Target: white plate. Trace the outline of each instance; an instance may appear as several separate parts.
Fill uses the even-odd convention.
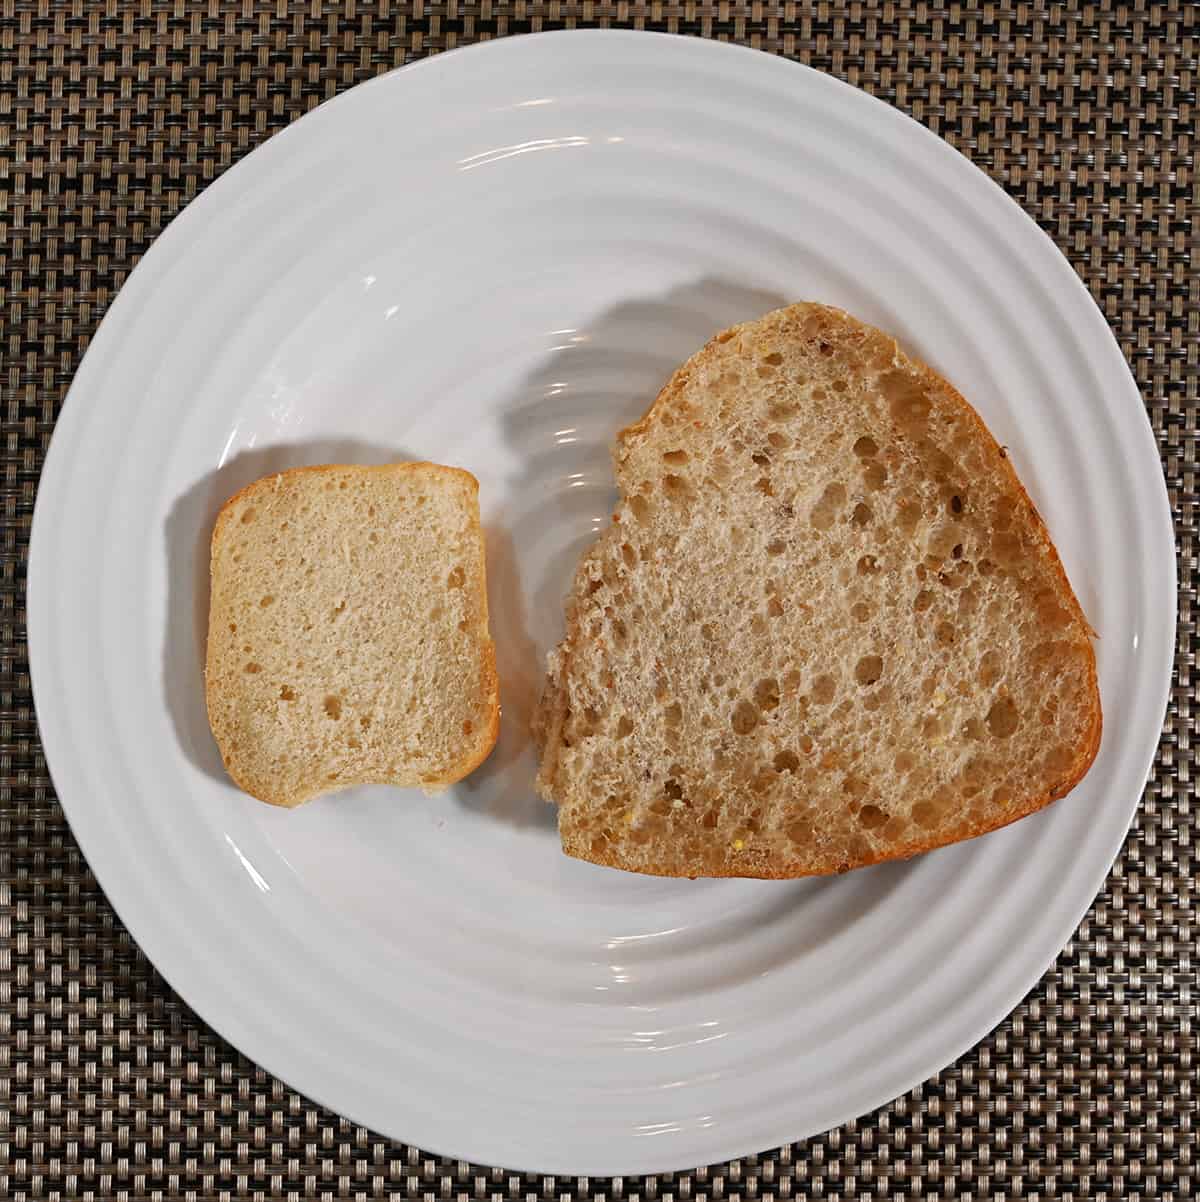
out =
[[[1174,574],[1169,513],[1153,438],[1118,346],[1071,269],[1029,219],[965,159],[906,117],[829,78],[763,54],[664,36],[587,33],[509,40],[437,58],[355,89],[275,137],[212,185],[159,239],[116,299],[74,383],[47,461],[35,516],[28,591],[29,639],[41,731],[60,798],[95,874],[144,951],[189,1004],[239,1048],[306,1094],[379,1131],[442,1153],[536,1171],[597,1174],[661,1171],[742,1155],[815,1133],[888,1101],[949,1063],[1005,1016],[1062,948],[1103,880],[1138,802],[1164,711],[1173,638]],[[575,557],[607,519],[613,499],[607,444],[617,427],[644,409],[670,370],[719,328],[798,298],[827,300],[891,331],[963,389],[1010,451],[1058,543],[1098,640],[1106,735],[1092,774],[1068,799],[1004,832],[904,864],[804,883],[660,882],[593,868],[559,854],[552,811],[534,798],[526,724]],[[331,797],[291,813],[256,804],[228,784],[204,720],[201,673],[209,527],[222,499],[255,477],[288,465],[402,456],[466,465],[480,477],[504,704],[503,737],[484,769],[436,800],[379,787]]]

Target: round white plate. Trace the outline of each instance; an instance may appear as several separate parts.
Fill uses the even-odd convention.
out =
[[[34,523],[28,594],[29,643],[41,730],[59,796],[95,874],[143,950],[190,1005],[240,1049],[304,1093],[385,1134],[474,1161],[559,1173],[632,1174],[715,1162],[813,1134],[882,1104],[945,1066],[1002,1020],[1062,948],[1100,885],[1131,819],[1156,745],[1168,687],[1175,601],[1171,524],[1155,444],[1122,355],[1085,290],[1039,229],[972,165],[910,119],[828,77],[760,53],[660,36],[588,32],[509,40],[436,58],[354,89],[278,135],[218,180],[157,241],[116,299],[75,380],[47,460]],[[1093,771],[1071,797],[1001,833],[903,864],[802,883],[673,882],[627,876],[563,858],[550,809],[534,797],[527,723],[576,557],[607,519],[614,499],[607,446],[617,428],[642,411],[672,368],[720,328],[800,298],[829,301],[889,330],[963,389],[1010,452],[1056,539],[1083,607],[1096,627],[1106,734]],[[294,464],[424,458],[468,467],[480,480],[505,716],[500,743],[484,768],[441,798],[375,787],[328,797],[291,813],[257,804],[228,783],[206,725],[201,678],[210,526],[222,500],[256,477]]]

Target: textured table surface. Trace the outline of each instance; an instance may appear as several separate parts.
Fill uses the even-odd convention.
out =
[[[418,1197],[435,1199],[1002,1198],[1006,1197],[1193,1198],[1200,1190],[1196,1145],[1195,736],[1200,267],[1194,259],[1196,72],[1200,10],[1194,3],[989,3],[983,6],[674,2],[278,0],[0,0],[0,401],[3,526],[0,572],[0,1198]],[[687,1173],[607,1180],[544,1177],[443,1159],[354,1126],[287,1089],[209,1031],[157,975],[108,906],[58,807],[37,737],[25,647],[24,574],[32,509],[44,452],[70,379],[104,311],[142,252],[185,204],[239,157],[319,102],[379,72],[455,45],[504,34],[589,25],[636,27],[733,40],[805,61],[886,99],[938,132],[995,178],[1052,236],[1094,294],[1135,371],[1160,447],[1177,528],[1181,588],[1176,676],[1161,749],[1132,831],[1103,891],[1053,969],[1005,1023],[956,1064],[892,1105],[821,1137]]]

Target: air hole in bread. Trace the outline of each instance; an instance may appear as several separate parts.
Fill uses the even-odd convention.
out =
[[[771,461],[769,454],[761,451],[752,454],[751,459],[754,464],[761,467],[765,467],[770,465]]]
[[[261,670],[261,665],[254,661],[246,663],[244,671],[248,674],[258,674]]]
[[[786,547],[785,541],[781,539],[773,539],[768,544],[766,549],[768,554],[772,556],[778,556],[782,554]]]
[[[238,628],[236,623],[229,623],[229,631],[232,633],[236,633]]]
[[[940,646],[947,647],[951,646],[955,643],[957,636],[957,631],[953,624],[944,621],[937,624],[935,628],[935,642]]]
[[[744,699],[735,707],[731,720],[731,724],[735,733],[744,736],[750,734],[758,724],[760,716],[759,711],[753,703]]]
[[[681,449],[677,449],[663,453],[662,458],[664,462],[673,465],[681,465],[686,464],[689,460],[689,456],[687,452]]]
[[[859,502],[855,507],[852,513],[851,520],[852,524],[858,527],[865,527],[871,523],[873,516],[872,510],[864,503]]]
[[[1003,659],[1001,653],[994,648],[985,652],[980,660],[979,671],[979,683],[985,687],[991,687],[1000,679],[1003,669]]]
[[[630,735],[633,731],[634,725],[628,716],[623,715],[618,721],[616,733],[618,738],[624,738]]]
[[[875,441],[870,436],[862,436],[853,444],[853,451],[856,456],[863,459],[870,459],[877,455],[879,448]]]
[[[981,741],[984,737],[986,733],[982,722],[977,717],[971,717],[963,724],[962,731],[963,737],[971,741]]]
[[[755,485],[755,489],[759,492],[769,497],[773,497],[775,495],[773,486],[771,481],[768,477],[764,476],[758,479]]]
[[[872,461],[864,465],[863,476],[866,486],[873,491],[878,491],[884,488],[888,479],[888,470],[882,462]]]
[[[262,597],[259,603],[261,608],[267,608],[274,603],[275,599],[274,595],[267,595]]]
[[[878,570],[878,565],[875,555],[868,555],[861,556],[857,562],[856,568],[858,576],[868,576],[876,574]]]
[[[964,504],[961,494],[955,493],[950,497],[949,504],[949,508],[952,514],[956,515],[961,515],[964,511]]]
[[[763,357],[764,363],[773,367],[777,367],[782,365],[784,360],[782,354],[777,352],[772,352]]]
[[[827,531],[832,527],[838,512],[846,501],[847,495],[845,486],[836,481],[827,485],[822,495],[811,512],[810,521],[813,527],[822,531]]]
[[[769,711],[775,709],[779,705],[780,697],[779,682],[774,678],[764,678],[757,682],[754,692],[754,700],[759,709]]]
[[[790,440],[787,436],[781,433],[774,431],[768,434],[767,441],[770,446],[776,451],[786,449],[791,445]]]
[[[775,402],[768,407],[768,418],[775,422],[785,423],[793,419],[797,415],[798,409],[794,404]]]
[[[447,577],[447,586],[452,589],[460,589],[464,586],[465,580],[465,572],[461,565],[456,565],[449,573]]]
[[[927,589],[922,589],[917,594],[914,600],[913,607],[915,612],[919,613],[927,611],[932,605],[934,601],[934,593]]]
[[[1019,724],[1019,713],[1015,704],[1009,697],[1001,697],[994,702],[988,713],[986,721],[990,733],[997,738],[1009,738],[1015,733]]]
[[[773,762],[775,772],[781,774],[785,772],[794,773],[799,767],[799,758],[794,751],[782,750],[775,755]]]
[[[858,813],[858,820],[863,829],[872,830],[880,828],[887,822],[888,816],[882,809],[872,804],[862,806]]]
[[[342,701],[335,695],[327,695],[324,700],[323,707],[325,713],[331,720],[339,720],[342,713]]]
[[[860,658],[855,667],[855,679],[861,685],[871,685],[877,682],[881,677],[883,664],[882,658],[877,655],[871,655]]]
[[[668,474],[665,478],[663,484],[664,489],[668,494],[678,498],[685,496],[688,492],[688,488],[687,483],[684,478],[674,474]]]
[[[894,420],[903,428],[914,431],[925,425],[931,409],[931,403],[919,379],[903,371],[896,370],[882,374],[879,379],[879,385]]]
[[[296,700],[296,693],[289,685],[284,685],[280,687],[279,699],[283,701],[290,702]]]
[[[871,606],[862,600],[853,604],[850,611],[855,620],[860,622],[864,622],[870,619],[872,612]]]
[[[917,802],[913,808],[913,821],[920,827],[925,827],[926,831],[930,828],[938,825],[938,808],[931,802]]]
[[[814,679],[811,695],[813,701],[818,704],[829,704],[836,694],[836,683],[831,675],[821,674]]]
[[[1046,770],[1052,774],[1064,775],[1071,768],[1075,760],[1074,754],[1065,747],[1054,747],[1047,751],[1043,761]]]
[[[242,524],[250,524],[256,519],[256,510],[252,507],[248,507],[242,512],[241,519]]]
[[[777,597],[771,597],[767,604],[767,615],[772,618],[777,618],[782,616],[784,612],[782,604]]]

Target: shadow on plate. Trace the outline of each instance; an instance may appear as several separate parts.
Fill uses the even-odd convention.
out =
[[[507,495],[516,499],[502,523],[491,522],[486,530],[491,622],[496,645],[503,711],[499,740],[489,759],[454,791],[459,804],[518,826],[555,827],[555,811],[534,793],[535,753],[529,726],[545,679],[545,654],[561,638],[563,602],[582,554],[609,523],[617,499],[610,453],[617,432],[645,412],[674,370],[722,328],[757,317],[788,302],[781,294],[707,277],[656,298],[635,299],[613,307],[582,328],[555,331],[553,347],[511,395],[499,398],[503,436],[522,470],[508,481]]]
[[[168,572],[167,622],[162,657],[162,676],[165,701],[180,747],[195,766],[216,780],[228,780],[209,727],[205,702],[204,669],[209,602],[210,542],[215,519],[224,502],[242,488],[263,476],[293,467],[333,463],[379,464],[413,458],[400,449],[379,447],[352,439],[331,439],[250,450],[241,453],[197,481],[170,508],[164,527]]]

